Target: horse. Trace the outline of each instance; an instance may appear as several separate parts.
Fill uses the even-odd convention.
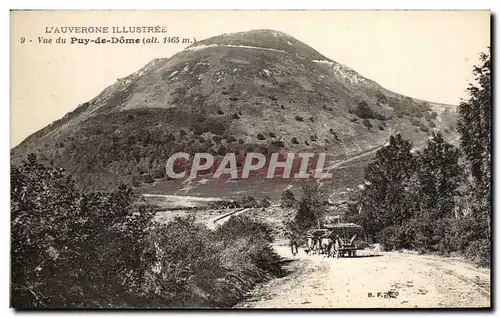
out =
[[[333,256],[338,259],[339,257],[341,241],[339,237],[336,237],[334,241],[332,242]]]
[[[307,243],[308,255],[311,251],[313,255],[315,254],[319,254],[321,249],[320,241],[318,238],[314,237],[308,237],[307,239]]]
[[[309,254],[309,252],[315,253],[314,252],[314,242],[315,244],[313,237],[307,237],[307,254]]]
[[[322,239],[321,237],[320,244],[321,248],[326,257],[331,257],[331,249],[333,242],[331,238],[327,237],[323,237]]]
[[[314,250],[316,255],[318,255],[322,253],[321,238],[317,237],[315,237],[314,240]]]

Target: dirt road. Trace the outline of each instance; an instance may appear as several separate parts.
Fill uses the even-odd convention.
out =
[[[221,225],[225,223],[230,217],[238,215],[244,213],[249,210],[251,210],[248,208],[242,208],[238,209],[233,209],[225,214],[219,215],[210,219],[206,222],[207,226],[211,229],[216,229],[217,225]]]
[[[429,256],[413,255],[398,253],[378,253],[370,251],[360,251],[360,257],[332,259],[317,255],[307,256],[301,249],[298,256],[292,256],[288,246],[276,245],[275,250],[288,261],[286,268],[290,274],[274,280],[256,289],[248,299],[235,307],[242,308],[395,308],[474,307],[490,307],[489,291],[490,277],[489,270],[482,270],[465,263],[444,258]]]

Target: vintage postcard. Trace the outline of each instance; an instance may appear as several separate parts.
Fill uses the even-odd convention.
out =
[[[385,308],[491,308],[491,98],[490,11],[14,11],[10,12],[11,38],[11,168],[11,201],[10,306],[17,309],[78,308],[274,308],[370,309]]]

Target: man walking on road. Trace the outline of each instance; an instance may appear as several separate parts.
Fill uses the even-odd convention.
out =
[[[298,241],[296,236],[293,232],[291,233],[290,234],[290,243],[291,251],[294,257],[295,256],[298,254]]]

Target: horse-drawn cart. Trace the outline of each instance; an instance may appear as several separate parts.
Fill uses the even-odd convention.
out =
[[[342,256],[346,255],[347,256],[352,257],[356,256],[356,252],[359,248],[359,243],[363,240],[364,236],[364,232],[362,226],[352,223],[339,223],[335,224],[326,224],[322,227],[329,231],[329,237],[333,239],[333,240],[338,239],[340,242],[338,250],[339,255]]]
[[[333,224],[323,224],[318,228],[309,230],[306,234],[308,241],[306,252],[314,254],[326,254],[328,257],[333,256],[337,257],[347,256],[352,257],[356,256],[357,249],[360,249],[360,243],[363,242],[364,236],[363,228],[359,225],[352,223],[341,223],[340,222]]]

